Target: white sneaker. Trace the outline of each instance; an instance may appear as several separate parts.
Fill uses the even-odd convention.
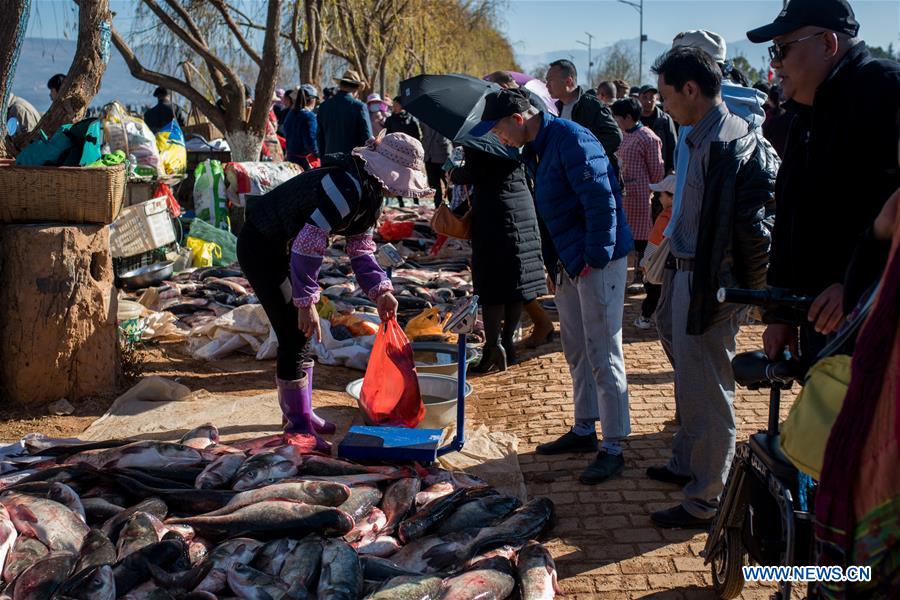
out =
[[[639,316],[633,323],[636,328],[643,330],[647,330],[653,327],[653,322],[651,319],[643,317],[644,316]]]

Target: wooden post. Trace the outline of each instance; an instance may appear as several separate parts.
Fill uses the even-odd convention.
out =
[[[20,405],[39,406],[64,398],[74,403],[82,397],[116,391],[121,369],[117,338],[117,300],[106,226],[92,225],[30,224],[0,226],[0,382],[0,401]]]

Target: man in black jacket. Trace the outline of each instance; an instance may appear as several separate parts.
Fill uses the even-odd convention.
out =
[[[614,161],[614,155],[622,140],[622,134],[609,108],[595,96],[584,94],[581,87],[577,85],[577,70],[570,61],[563,59],[552,62],[547,73],[547,88],[552,98],[556,99],[556,104],[560,117],[576,122],[591,131],[603,146],[607,156]]]
[[[422,137],[421,129],[418,120],[405,110],[401,103],[401,97],[399,96],[393,99],[392,110],[392,114],[385,120],[385,129],[386,133],[404,133],[420,141]]]
[[[144,114],[144,120],[147,125],[154,134],[158,133],[161,129],[176,119],[183,129],[186,124],[186,119],[184,113],[181,108],[171,102],[170,92],[165,88],[159,87],[155,90],[153,95],[157,98],[158,102],[155,106],[148,109]]]
[[[340,89],[330,98],[320,105],[317,115],[317,143],[321,155],[350,152],[355,148],[363,145],[372,135],[371,124],[366,106],[357,97],[365,83],[355,71],[347,70],[341,78],[336,80]]]
[[[676,268],[672,283],[664,288],[672,309],[672,356],[675,373],[675,398],[681,426],[674,438],[672,458],[666,466],[650,467],[646,472],[651,479],[684,485],[684,500],[680,505],[652,513],[651,520],[660,527],[707,528],[713,519],[735,449],[734,378],[731,365],[743,309],[717,303],[716,294],[719,287],[759,288],[764,286],[770,236],[764,223],[768,207],[772,207],[777,158],[769,145],[763,143],[744,120],[730,113],[721,96],[722,72],[709,54],[697,48],[677,47],[659,58],[653,69],[670,114],[680,125],[693,127],[685,140],[690,152],[681,211],[669,241]]]
[[[666,173],[674,172],[674,153],[677,142],[677,136],[675,124],[671,117],[660,108],[657,101],[659,91],[652,85],[643,85],[640,91],[639,98],[642,110],[640,121],[645,126],[649,127],[662,141],[662,154]]]
[[[777,208],[768,284],[818,297],[808,315],[809,324],[799,329],[783,325],[769,325],[764,335],[765,352],[772,358],[788,347],[812,360],[825,343],[825,336],[837,329],[844,319],[843,292],[844,276],[854,248],[900,182],[896,158],[896,117],[900,102],[900,65],[892,61],[874,60],[863,42],[856,38],[859,26],[847,0],[792,0],[771,24],[748,32],[751,42],[774,41],[769,51],[774,69],[782,82],[784,94],[789,100],[784,107],[796,114],[788,133],[783,162],[776,185]],[[867,128],[862,122],[880,125]]]

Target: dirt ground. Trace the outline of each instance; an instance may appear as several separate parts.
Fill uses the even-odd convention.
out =
[[[652,330],[643,332],[630,325],[637,316],[642,295],[626,298],[624,337],[633,431],[625,450],[626,468],[623,476],[590,488],[579,483],[576,477],[591,458],[580,455],[546,457],[535,454],[535,446],[565,432],[572,424],[571,381],[558,341],[534,351],[521,351],[522,362],[504,373],[470,379],[476,390],[467,408],[470,421],[487,424],[492,430],[513,432],[520,438],[519,457],[530,496],[546,495],[555,501],[558,519],[546,542],[557,562],[562,586],[569,598],[713,598],[709,569],[699,555],[706,538],[705,533],[656,529],[649,521],[649,512],[679,503],[682,494],[678,487],[647,480],[644,469],[667,460],[674,425],[673,372]],[[142,351],[144,374],[173,378],[193,389],[249,396],[273,389],[274,362],[260,362],[245,356],[233,356],[215,363],[195,362],[178,345],[158,345]],[[59,417],[6,411],[0,413],[0,440],[14,440],[29,432],[40,431],[53,436],[76,436],[105,411],[113,397],[81,402],[73,416]],[[347,369],[322,367],[315,372],[316,406],[354,404],[342,391],[348,382],[362,374]],[[739,441],[766,425],[768,394],[739,390],[735,403]],[[739,352],[760,347],[762,327],[744,327],[739,337]],[[768,598],[774,589],[770,586],[747,586],[742,598]],[[785,393],[782,411],[785,416],[794,396]]]

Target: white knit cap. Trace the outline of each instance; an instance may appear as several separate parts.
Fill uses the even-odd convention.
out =
[[[726,62],[727,48],[724,38],[718,34],[707,30],[693,30],[680,33],[673,39],[673,48],[678,47],[694,47],[706,51],[718,63]]]

